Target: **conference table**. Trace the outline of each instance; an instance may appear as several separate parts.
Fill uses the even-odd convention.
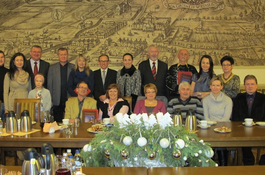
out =
[[[265,166],[228,166],[224,167],[173,167],[155,168],[135,167],[83,167],[82,172],[87,175],[107,175],[105,174],[112,175],[176,175],[174,174],[183,175],[213,175],[211,174],[218,175],[223,175],[228,173],[229,171],[229,175],[243,175],[241,174],[248,175],[262,175],[264,174]],[[10,171],[20,171],[21,173],[21,166],[8,166],[4,167],[6,168]]]
[[[198,137],[206,142],[210,143],[212,147],[265,147],[265,126],[257,126],[257,125],[250,127],[245,126],[240,122],[219,122],[207,129],[203,129],[197,128],[196,135],[197,133]],[[44,133],[41,131],[26,135],[27,136],[16,136],[12,135],[8,136],[0,136],[0,147],[2,151],[6,148],[19,148],[40,147],[44,143],[48,143],[52,144],[54,148],[82,148],[86,144],[90,142],[96,135],[87,131],[88,128],[92,125],[87,123],[83,123],[78,127],[72,129],[73,133],[71,135],[65,134],[62,130],[56,131],[54,134]],[[225,126],[231,128],[231,132],[227,133],[219,133],[214,131],[214,128],[222,127],[220,126]],[[32,126],[35,128],[40,128],[38,123]]]

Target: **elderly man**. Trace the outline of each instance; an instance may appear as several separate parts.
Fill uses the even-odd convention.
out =
[[[203,113],[203,109],[201,101],[196,97],[191,97],[191,87],[189,83],[185,81],[184,81],[180,83],[179,88],[179,92],[180,96],[175,98],[171,99],[168,104],[167,110],[170,114],[174,114],[174,111],[179,108],[180,109],[182,114],[182,118],[184,119],[186,118],[186,114],[189,109],[193,109],[195,111],[195,115],[197,119],[201,120],[204,119]]]
[[[94,71],[94,98],[103,102],[105,99],[106,101],[106,91],[107,87],[111,84],[115,84],[116,82],[116,77],[117,73],[116,71],[109,68],[108,69],[109,62],[110,64],[109,56],[104,54],[99,56],[98,60],[99,66],[100,64],[100,69]]]
[[[265,121],[265,95],[258,92],[257,91],[258,86],[256,77],[253,75],[247,75],[244,79],[244,85],[246,92],[244,93],[240,93],[234,98],[233,103],[232,121],[241,121],[243,122],[245,118],[251,118],[255,121]],[[254,165],[255,161],[253,154],[251,150],[251,147],[244,147],[242,148],[243,154],[243,161],[244,165]]]
[[[158,47],[153,45],[150,45],[148,51],[148,59],[144,61],[143,61],[139,64],[138,69],[140,70],[142,83],[142,95],[144,95],[144,86],[147,84],[152,83],[156,85],[158,91],[157,94],[159,96],[167,96],[167,92],[165,84],[165,81],[168,69],[168,65],[165,62],[158,60],[159,52]]]
[[[169,90],[169,93],[170,97],[175,97],[178,93],[178,86],[182,81],[186,81],[190,83],[191,83],[191,81],[192,75],[197,73],[197,71],[195,67],[187,63],[189,58],[189,52],[185,49],[181,49],[178,53],[178,55],[179,63],[171,66],[169,69],[166,79],[166,85]]]
[[[28,60],[26,62],[27,67],[26,68],[30,75],[31,79],[31,86],[33,90],[35,87],[34,78],[36,74],[41,73],[44,77],[45,81],[43,85],[46,89],[47,87],[47,81],[48,72],[50,65],[49,63],[41,59],[42,53],[42,49],[40,46],[36,45],[32,46],[30,53],[31,58]]]
[[[78,95],[77,97],[70,97],[67,101],[66,103],[65,114],[64,118],[67,119],[73,119],[77,118],[81,120],[82,120],[82,110],[85,109],[97,109],[97,101],[90,97],[86,97],[86,94],[88,89],[88,85],[83,81],[77,85],[77,89]]]
[[[71,71],[74,67],[74,64],[69,63],[68,60],[68,50],[65,48],[59,48],[58,50],[57,57],[59,58],[59,62],[54,64],[50,66],[48,73],[48,88],[50,91],[52,99],[53,106],[54,120],[58,122],[62,122],[63,116],[64,118],[65,102],[66,102],[68,98],[67,87],[67,82]]]

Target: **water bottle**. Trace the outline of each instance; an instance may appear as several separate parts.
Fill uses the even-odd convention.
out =
[[[68,168],[68,158],[67,153],[63,153],[62,162],[62,167],[67,168]]]
[[[1,119],[0,120],[0,134],[4,133],[3,132],[3,123]]]
[[[71,149],[67,149],[67,153],[68,159],[70,155],[71,156],[72,155],[73,156],[71,152]]]
[[[76,149],[76,152],[74,156],[75,166],[75,172],[82,172],[82,160],[81,156],[78,149],[77,151]]]
[[[75,170],[75,162],[73,156],[74,155],[70,155],[68,160],[69,162],[69,168],[71,172],[71,174],[74,174]]]

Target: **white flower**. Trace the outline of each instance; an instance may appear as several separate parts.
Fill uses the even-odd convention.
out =
[[[162,114],[157,115],[158,122],[162,129],[163,128],[164,130],[165,127],[170,126],[173,124],[172,118],[171,118],[169,113],[167,113],[163,116],[160,115]]]
[[[149,118],[148,117],[147,113],[143,113],[142,116],[144,122],[147,122]]]
[[[120,123],[122,123],[123,115],[122,113],[117,113],[115,117],[116,117],[117,121]]]

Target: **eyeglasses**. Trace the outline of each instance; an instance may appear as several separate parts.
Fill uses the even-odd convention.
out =
[[[110,62],[107,60],[101,60],[98,62],[105,63]]]
[[[222,67],[227,67],[231,66],[231,64],[222,64]]]
[[[89,88],[85,87],[81,87],[83,86],[77,88],[88,90],[87,89]]]
[[[147,91],[146,94],[157,93],[154,91]]]

